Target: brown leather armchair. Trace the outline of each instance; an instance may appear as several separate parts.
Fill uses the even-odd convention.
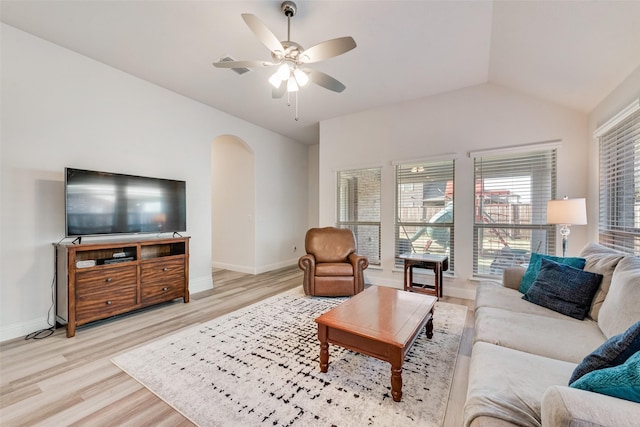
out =
[[[307,231],[305,239],[305,247],[307,254],[299,259],[298,265],[304,272],[303,287],[305,294],[317,296],[348,296],[357,294],[364,289],[364,271],[368,266],[368,258],[355,254],[356,248],[355,236],[351,230],[331,227],[313,228]]]

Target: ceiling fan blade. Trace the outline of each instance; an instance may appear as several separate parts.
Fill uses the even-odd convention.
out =
[[[275,52],[283,53],[284,49],[281,43],[269,28],[259,19],[255,15],[246,13],[241,15],[247,25],[258,38],[270,51]]]
[[[344,84],[332,77],[322,72],[315,70],[307,70],[303,70],[308,73],[311,81],[318,85],[335,92],[342,92],[346,88]]]
[[[267,67],[277,65],[273,63],[268,61],[263,61],[257,60],[251,61],[224,61],[214,62],[213,65],[218,68],[246,68],[263,67]]]
[[[306,63],[311,63],[323,60],[337,56],[347,52],[355,48],[356,44],[355,40],[351,37],[339,37],[341,38],[332,39],[318,44],[303,51],[300,57],[301,62]]]
[[[286,91],[286,83],[282,82],[279,88],[276,88],[272,87],[272,98],[275,99],[279,99],[283,97]]]

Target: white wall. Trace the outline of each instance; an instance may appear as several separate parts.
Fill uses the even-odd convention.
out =
[[[1,26],[1,95],[2,103],[1,156],[0,261],[3,267],[0,273],[0,340],[16,337],[46,326],[54,267],[52,243],[64,237],[64,208],[63,169],[67,166],[187,180],[187,234],[191,236],[190,283],[191,292],[211,288],[211,143],[219,135],[235,135],[250,146],[255,155],[256,191],[264,193],[256,198],[257,227],[270,227],[256,232],[256,270],[294,262],[290,247],[303,240],[307,218],[306,195],[307,176],[306,171],[307,151],[304,145],[134,77],[6,25]],[[281,218],[277,214],[281,209],[287,211]]]
[[[393,271],[394,219],[394,170],[391,162],[398,160],[422,159],[457,152],[455,184],[456,223],[455,244],[455,278],[445,278],[444,294],[466,297],[473,297],[472,275],[473,175],[473,160],[467,156],[469,151],[503,147],[561,139],[563,144],[558,150],[558,194],[573,197],[585,197],[587,193],[587,154],[585,148],[587,141],[587,116],[492,84],[485,84],[422,99],[321,122],[319,164],[319,224],[323,226],[336,224],[335,174],[338,169],[382,165],[381,219],[382,223],[382,270],[367,269],[367,279],[370,283],[402,287],[402,271]],[[586,227],[572,227],[569,254],[575,254],[586,242]]]
[[[244,142],[235,137],[225,135],[215,139],[212,145],[211,159],[212,163],[212,237],[213,267],[248,273],[254,273],[255,266],[255,164],[253,152]]]
[[[308,194],[308,228],[317,227],[319,224],[319,197],[318,193],[319,185],[319,146],[318,144],[310,146],[308,150]]]
[[[598,178],[599,172],[599,149],[598,142],[593,136],[593,132],[600,126],[605,123],[634,101],[640,98],[640,66],[633,72],[613,91],[603,100],[598,105],[589,116],[588,134],[589,138],[588,150],[589,158],[589,192],[587,201],[588,205],[588,212],[589,220],[588,233],[590,241],[598,241],[599,201],[599,182]]]

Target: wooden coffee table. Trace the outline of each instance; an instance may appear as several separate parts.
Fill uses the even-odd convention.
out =
[[[391,366],[391,385],[393,401],[400,402],[402,395],[402,367],[404,359],[423,327],[429,339],[433,337],[433,312],[436,301],[436,297],[379,286],[372,286],[314,320],[318,325],[318,338],[320,342],[320,372],[327,372],[329,364],[329,343],[333,344],[389,362]]]

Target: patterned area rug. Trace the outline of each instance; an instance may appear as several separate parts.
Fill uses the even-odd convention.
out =
[[[466,313],[466,307],[438,302],[434,311],[434,336],[430,341],[424,333],[420,334],[403,365],[403,396],[401,402],[394,402],[390,394],[390,364],[330,344],[330,365],[327,373],[320,373],[316,317],[343,302],[346,298],[305,297],[300,288],[276,296],[195,327],[190,328],[115,357],[114,363],[197,425],[202,426],[408,426],[442,426]]]

